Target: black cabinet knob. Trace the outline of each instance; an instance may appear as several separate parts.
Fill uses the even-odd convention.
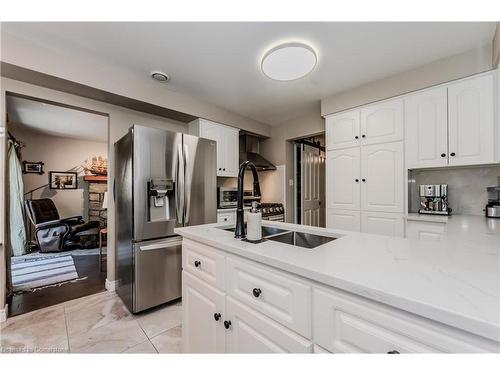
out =
[[[225,329],[229,329],[231,325],[231,321],[224,321],[224,325]]]
[[[221,169],[223,168],[218,168],[219,171],[223,170]]]
[[[366,138],[366,135],[364,134],[363,133],[362,138]]]
[[[223,168],[223,172],[224,171],[227,169]]]
[[[445,157],[446,155],[447,154],[443,153],[442,152],[441,157]]]
[[[197,260],[196,259],[194,263],[195,267],[199,268],[198,267],[201,265],[201,261]]]
[[[355,182],[359,182],[359,179],[355,179]]]
[[[359,139],[359,137],[357,136],[355,136],[355,139]]]
[[[214,313],[214,317],[215,321],[219,321],[220,317],[221,319],[221,314],[219,313]]]
[[[261,292],[262,291],[258,288],[254,288],[252,292],[253,292],[253,296],[257,298],[260,296]]]
[[[453,151],[452,153],[451,151],[450,156],[454,157],[456,155]]]
[[[362,182],[366,182],[366,179],[364,178],[363,177]]]
[[[396,350],[391,350],[393,351],[388,351],[387,354],[400,354],[400,352]]]

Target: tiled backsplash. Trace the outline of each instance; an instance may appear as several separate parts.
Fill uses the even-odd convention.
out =
[[[418,186],[422,184],[448,184],[448,196],[449,204],[455,214],[461,214],[484,215],[483,210],[487,201],[487,196],[486,187],[491,186],[496,186],[497,182],[497,176],[500,176],[500,166],[481,166],[477,167],[455,168],[448,168],[429,170],[417,170],[409,171],[408,182],[409,196],[409,212],[417,212],[419,207],[419,197]]]

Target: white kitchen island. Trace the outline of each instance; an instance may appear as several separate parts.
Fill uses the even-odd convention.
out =
[[[485,231],[479,241],[472,236],[449,236],[441,242],[425,241],[332,230],[284,223],[262,222],[268,226],[338,238],[313,249],[294,246],[270,240],[255,244],[235,239],[233,233],[222,229],[220,223],[175,229],[183,238],[183,345],[186,352],[224,353],[261,352],[367,352],[378,353],[443,352],[461,353],[476,352],[500,352],[500,232],[497,225]]]

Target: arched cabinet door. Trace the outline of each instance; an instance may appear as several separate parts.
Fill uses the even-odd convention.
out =
[[[366,146],[361,147],[361,210],[366,211],[389,212],[404,212],[404,182],[403,141],[383,144]]]
[[[327,150],[333,150],[352,147],[359,146],[361,137],[360,132],[360,109],[355,109],[357,110],[348,111],[327,116],[325,125],[326,131],[326,136]]]
[[[327,156],[326,168],[327,180],[327,191],[326,193],[327,207],[331,209],[360,210],[360,147],[355,147],[346,149],[332,151],[328,151]]]
[[[493,76],[489,75],[466,80],[448,86],[449,150],[449,165],[465,165],[491,163],[495,161],[494,150],[494,128],[493,123],[494,119],[493,102]]]
[[[383,143],[403,140],[404,126],[404,103],[402,98],[389,100],[367,106],[361,109],[361,123],[360,127],[361,139],[361,145],[366,145]]]
[[[448,129],[447,106],[447,87],[439,87],[437,88],[428,90],[410,95],[405,99],[405,137],[406,165],[408,169],[419,168],[439,167],[448,165]]]

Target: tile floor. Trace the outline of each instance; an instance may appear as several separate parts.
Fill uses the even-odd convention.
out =
[[[31,353],[35,352],[54,353],[181,353],[182,313],[182,306],[180,302],[168,304],[137,315],[130,314],[116,293],[104,292],[81,298],[10,318],[0,325],[0,353]]]

